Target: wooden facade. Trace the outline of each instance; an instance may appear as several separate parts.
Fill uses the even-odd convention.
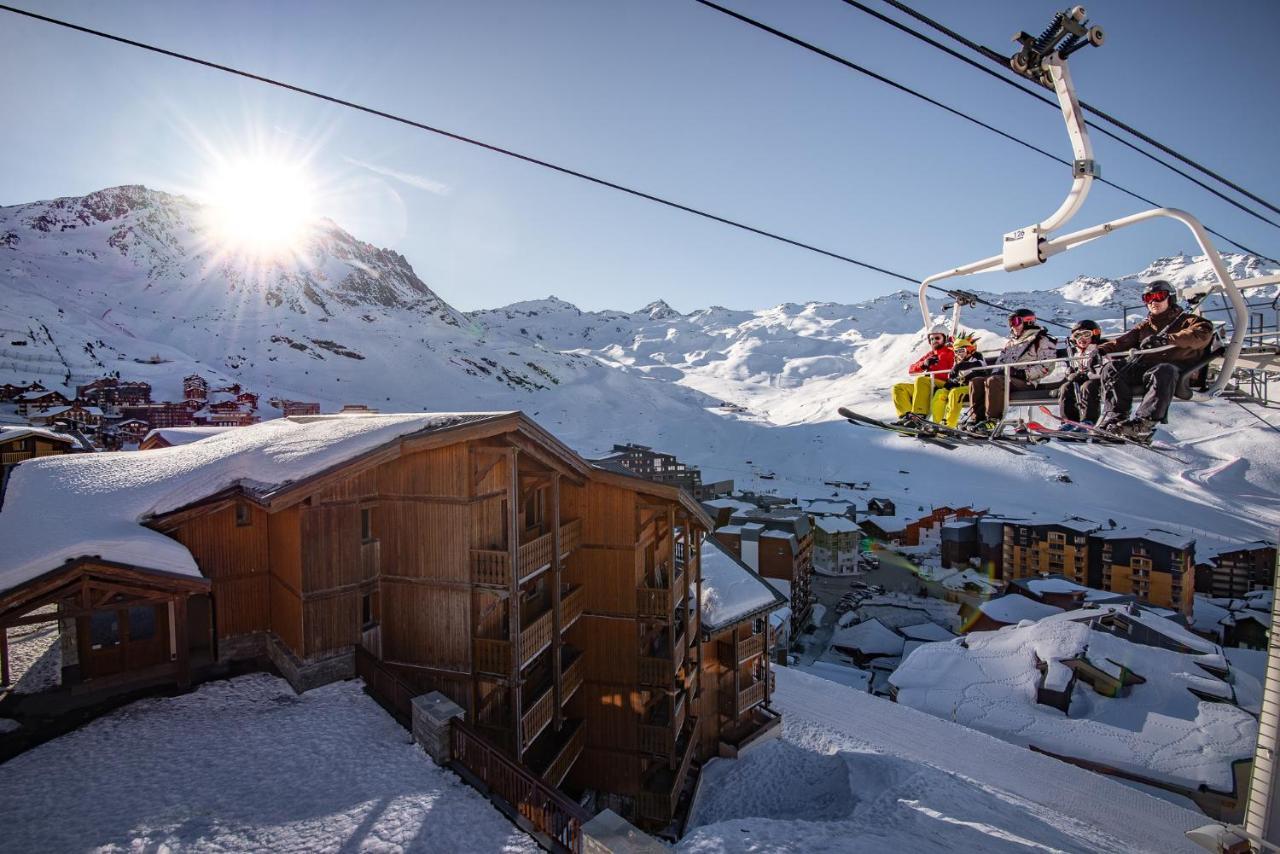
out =
[[[262,495],[237,486],[146,523],[186,546],[201,570],[211,636],[221,661],[267,654],[299,690],[361,671],[373,693],[403,713],[409,697],[438,689],[464,708],[472,731],[550,785],[598,792],[598,801],[654,828],[668,825],[687,789],[695,759],[707,757],[734,721],[746,721],[768,694],[757,686],[766,647],[747,627],[730,632],[731,655],[761,647],[703,691],[703,657],[725,638],[703,641],[697,604],[700,600],[699,545],[711,522],[694,500],[677,488],[594,468],[518,412],[406,436],[321,473]],[[699,727],[705,714],[714,719],[705,733]]]

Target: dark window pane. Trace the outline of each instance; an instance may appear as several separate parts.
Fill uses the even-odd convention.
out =
[[[118,644],[120,638],[117,611],[97,611],[92,614],[90,620],[90,631],[91,647],[96,650],[110,648]]]
[[[156,617],[154,607],[148,606],[131,607],[128,614],[129,632],[130,641],[140,641],[154,638],[156,631]]]

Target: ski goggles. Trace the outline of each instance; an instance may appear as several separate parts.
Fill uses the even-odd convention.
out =
[[[1025,324],[1034,324],[1036,320],[1035,315],[1027,317],[1015,315],[1008,318],[1008,325],[1013,328],[1019,327]]]
[[[1143,302],[1148,305],[1167,300],[1170,296],[1169,292],[1159,291],[1144,293],[1142,297]]]
[[[1073,341],[1083,342],[1092,340],[1095,334],[1093,330],[1083,329],[1072,332],[1070,336]]]

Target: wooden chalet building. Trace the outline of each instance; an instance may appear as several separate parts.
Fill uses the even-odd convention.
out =
[[[33,381],[31,384],[16,384],[8,383],[0,384],[0,402],[6,402],[14,400],[21,395],[34,391],[44,391],[45,387],[41,383]]]
[[[56,605],[63,630],[64,666],[62,692],[204,678],[231,661],[266,658],[299,690],[359,674],[373,695],[407,718],[412,697],[438,690],[465,709],[467,726],[511,763],[575,795],[594,790],[597,802],[653,829],[669,824],[692,785],[690,770],[723,739],[740,743],[774,719],[759,710],[770,689],[756,687],[769,668],[752,653],[757,622],[706,626],[716,639],[702,642],[700,552],[711,522],[692,497],[678,488],[595,468],[519,412],[500,413],[316,416],[282,419],[239,429],[222,456],[206,447],[182,476],[171,473],[180,449],[128,456],[117,493],[78,482],[74,471],[37,466],[22,472],[25,494],[57,494],[69,514],[54,536],[0,555],[0,629],[50,617],[37,611]],[[0,513],[0,538],[31,528],[35,507],[9,506]],[[714,648],[727,638],[735,664],[729,679]],[[133,540],[118,532],[141,517]],[[233,484],[201,496],[201,484]]]
[[[21,393],[14,398],[17,404],[17,412],[21,415],[27,415],[33,412],[43,412],[53,407],[64,406],[71,402],[62,394],[55,390],[46,390],[42,388]]]
[[[15,465],[29,459],[64,454],[77,450],[77,443],[72,437],[41,428],[34,428],[17,425],[0,425],[0,501],[3,500],[4,487]],[[0,553],[4,547],[0,545]]]
[[[101,426],[103,419],[103,411],[99,407],[85,404],[78,400],[66,406],[55,406],[38,413],[31,413],[30,419],[33,424],[48,425],[59,423],[74,425],[79,428],[95,431]]]

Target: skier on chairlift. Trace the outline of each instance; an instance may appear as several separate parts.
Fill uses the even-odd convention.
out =
[[[955,338],[952,346],[955,357],[955,363],[941,387],[934,394],[932,409],[932,421],[954,429],[958,426],[969,396],[969,384],[973,372],[984,367],[986,362],[977,350],[977,337],[968,333],[962,333]]]
[[[1155,280],[1147,285],[1142,298],[1148,310],[1148,317],[1120,336],[1100,344],[1098,350],[1102,355],[1138,349],[1129,357],[1107,361],[1101,373],[1107,411],[1098,428],[1140,441],[1149,441],[1157,424],[1166,422],[1168,409],[1182,372],[1201,358],[1213,339],[1214,329],[1210,321],[1182,309],[1177,303],[1177,293],[1167,280]],[[1129,414],[1135,392],[1142,392],[1142,399],[1132,418]],[[1141,352],[1166,347],[1158,352]]]
[[[1097,349],[1103,340],[1100,327],[1094,320],[1081,320],[1072,327],[1068,343],[1068,376],[1054,394],[1060,398],[1059,413],[1064,422],[1062,432],[1087,432],[1086,428],[1078,425],[1092,426],[1097,424],[1101,413],[1102,397],[1101,371],[1103,360]]]
[[[971,413],[967,422],[968,427],[978,433],[990,433],[1003,416],[1006,402],[1005,371],[996,369],[998,365],[1053,359],[1056,355],[1057,343],[1037,321],[1034,311],[1028,308],[1019,308],[1008,317],[1010,334],[995,363],[988,367],[989,372],[975,376],[969,383]],[[1009,392],[1033,388],[1036,382],[1051,373],[1054,366],[1037,364],[1009,369]]]
[[[951,346],[951,335],[946,327],[940,324],[933,327],[928,334],[929,351],[914,362],[908,369],[909,374],[918,375],[914,381],[895,384],[892,389],[892,397],[896,412],[898,425],[907,425],[921,423],[928,417],[935,389],[945,382],[954,362],[954,353]]]

